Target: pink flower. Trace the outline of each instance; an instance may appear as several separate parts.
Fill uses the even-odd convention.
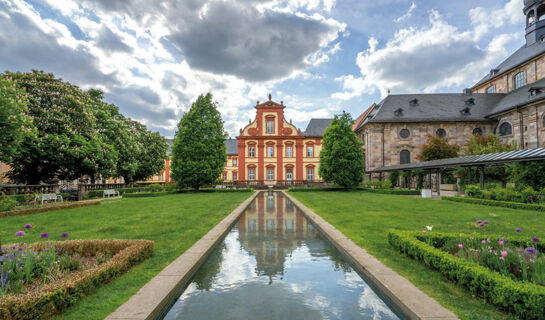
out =
[[[426,230],[423,230],[422,233],[425,234],[426,234]]]
[[[501,246],[505,245],[504,244],[504,241],[500,240],[499,240],[498,244]]]
[[[458,244],[458,246],[461,250],[463,248],[463,244],[459,243],[461,244]]]
[[[489,239],[488,237],[487,242],[490,243],[491,241],[490,237]]]
[[[486,241],[484,240],[481,241],[482,244],[486,244]]]
[[[500,253],[502,257],[506,257],[508,255],[507,251],[501,251]]]
[[[501,256],[500,255],[499,260],[503,261],[504,259],[505,258]]]

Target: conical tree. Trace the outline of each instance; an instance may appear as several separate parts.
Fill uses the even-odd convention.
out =
[[[175,137],[172,152],[173,156],[171,170],[174,181],[182,188],[190,187],[197,190],[203,186],[210,186],[220,177],[227,159],[225,141],[226,135],[223,128],[223,123],[215,102],[212,101],[212,95],[209,93],[204,96],[200,95],[190,109],[182,118],[179,123]]]
[[[319,172],[321,177],[327,182],[331,182],[346,189],[354,188],[360,185],[363,180],[364,166],[364,156],[361,143],[351,128],[353,120],[349,114],[343,111],[342,115],[336,115],[328,129],[325,131],[323,139],[323,149],[320,154],[320,165]]]

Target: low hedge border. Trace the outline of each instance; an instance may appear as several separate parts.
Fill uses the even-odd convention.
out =
[[[110,281],[128,270],[135,265],[151,256],[153,249],[153,242],[146,240],[75,240],[59,242],[51,242],[55,247],[70,253],[77,253],[83,256],[90,256],[100,252],[109,252],[114,256],[105,263],[93,269],[72,272],[64,278],[44,285],[38,294],[34,293],[27,293],[4,296],[0,301],[0,319],[12,319],[16,320],[33,319],[46,319],[51,318],[76,302],[80,298],[93,291],[97,287]],[[38,242],[28,246],[38,251],[47,247],[49,242]]]
[[[32,208],[19,210],[13,210],[0,212],[0,217],[19,215],[25,215],[34,213],[38,213],[56,210],[67,209],[88,206],[95,205],[99,205],[101,202],[101,200],[88,200],[84,201],[73,202],[61,205],[36,208]]]
[[[511,208],[516,209],[520,209],[541,211],[545,212],[545,205],[534,204],[514,202],[503,201],[495,200],[483,199],[464,197],[442,196],[442,200],[446,200],[460,202],[476,204],[491,206]]]
[[[125,193],[123,196],[123,198],[132,198],[151,197],[156,197],[174,194],[179,193],[176,191],[165,191],[161,192],[149,192],[129,193]]]
[[[348,191],[362,191],[366,192],[383,194],[406,195],[420,195],[420,190],[391,189],[377,189],[369,188],[360,187],[350,190],[345,190]],[[324,191],[346,191],[342,188],[338,187],[297,187],[295,188],[289,188],[288,191],[291,192],[303,192]]]
[[[491,303],[523,319],[545,319],[545,287],[523,281],[516,281],[509,278],[478,264],[457,257],[434,247],[423,241],[430,240],[435,244],[450,238],[471,237],[486,239],[490,238],[496,241],[501,237],[491,235],[490,236],[461,234],[429,233],[425,235],[419,232],[389,230],[388,240],[391,245],[410,257],[422,262],[427,266],[438,271],[448,278],[467,288],[474,294],[482,297]],[[514,239],[509,238],[508,241],[522,247],[532,242],[528,239]],[[543,250],[545,246],[541,245],[537,248]]]

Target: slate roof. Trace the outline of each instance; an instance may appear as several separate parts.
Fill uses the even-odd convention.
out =
[[[330,122],[334,119],[311,119],[305,130],[302,134],[303,136],[312,137],[322,137],[325,131],[329,126],[332,123]]]
[[[544,78],[537,81],[512,91],[504,96],[494,108],[490,111],[489,115],[491,116],[508,110],[517,107],[525,105],[529,103],[545,99],[545,78]],[[537,94],[533,96],[530,95],[530,89],[538,89]]]
[[[230,139],[225,139],[225,144],[227,148],[226,151],[227,155],[238,155],[238,140],[229,138]]]
[[[378,123],[393,122],[434,122],[457,121],[492,121],[486,117],[494,107],[506,94],[480,94],[476,93],[469,95],[448,93],[450,94],[408,94],[390,95],[383,99],[369,114],[366,119],[360,126],[368,122]]]
[[[491,73],[488,74],[472,87],[474,88],[482,84],[491,79],[496,77],[517,66],[545,52],[545,41],[538,41],[533,44],[529,46],[524,45],[520,48],[514,53],[496,67],[497,72],[493,74]]]

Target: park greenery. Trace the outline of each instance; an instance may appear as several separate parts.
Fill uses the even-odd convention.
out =
[[[428,134],[427,137],[427,142],[422,146],[421,151],[419,158],[422,161],[428,161],[449,158],[453,158],[457,157],[460,150],[460,146],[455,144],[450,144],[448,140],[445,136],[432,135]]]
[[[350,115],[343,111],[343,113],[335,116],[330,125],[326,130],[323,137],[323,149],[320,153],[320,163],[319,172],[321,177],[327,182],[331,182],[346,189],[351,189],[359,186],[363,182],[364,162],[364,156],[362,148],[362,143],[351,128],[353,121]]]
[[[147,178],[163,169],[168,147],[166,140],[157,133],[150,132],[144,125],[123,116],[115,105],[104,102],[102,91],[93,89],[85,91],[49,73],[34,70],[26,73],[16,73],[6,72],[0,75],[0,127],[4,131],[0,132],[2,161],[9,165],[11,169],[6,175],[15,182],[29,184],[48,183],[60,180],[70,180],[79,179],[92,181],[113,177],[123,177],[127,183]]]
[[[217,103],[212,100],[212,95],[209,93],[205,95],[200,95],[180,121],[175,135],[172,153],[171,175],[181,189],[190,187],[197,190],[201,187],[205,186],[209,186],[215,183],[222,172],[227,158],[226,152],[225,139],[227,136],[223,128],[223,122],[220,114],[217,108]]]

